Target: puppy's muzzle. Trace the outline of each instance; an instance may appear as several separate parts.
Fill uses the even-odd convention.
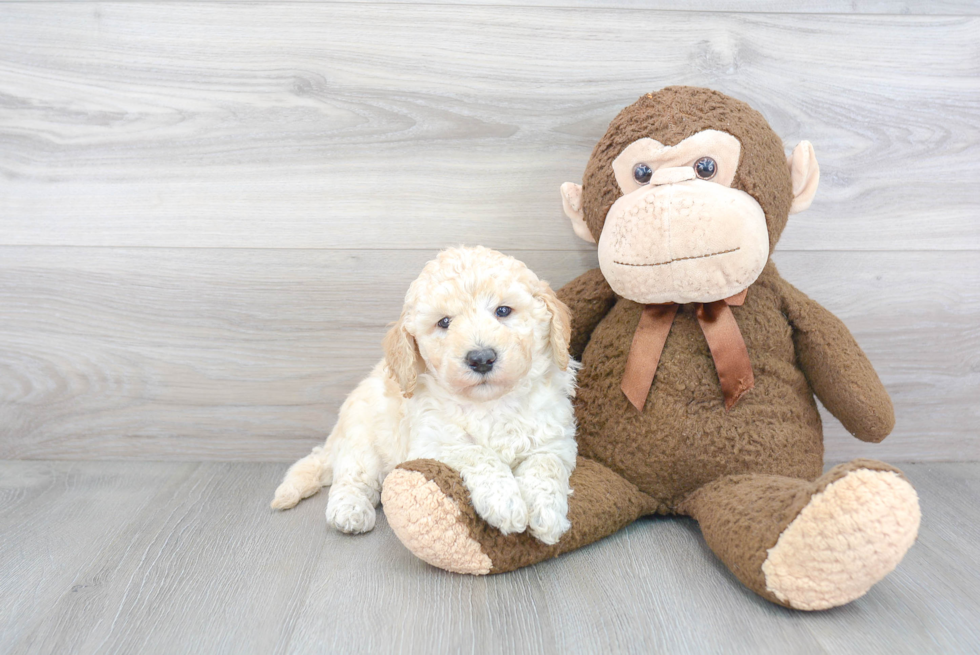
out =
[[[465,355],[465,360],[468,366],[475,372],[481,374],[485,374],[491,371],[497,358],[497,354],[495,350],[488,348],[470,351]]]

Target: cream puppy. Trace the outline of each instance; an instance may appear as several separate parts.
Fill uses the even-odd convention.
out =
[[[384,477],[400,462],[420,458],[438,459],[459,471],[479,515],[505,534],[527,530],[544,543],[554,544],[570,526],[567,516],[570,474],[576,464],[575,422],[571,399],[574,395],[576,362],[569,360],[570,314],[551,288],[518,260],[482,247],[448,249],[429,262],[408,290],[401,316],[384,339],[385,357],[343,402],[336,425],[324,444],[293,465],[276,491],[271,507],[285,510],[330,484],[326,516],[329,524],[344,532],[359,533],[373,529]]]

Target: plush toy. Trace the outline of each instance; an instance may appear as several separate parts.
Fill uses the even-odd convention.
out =
[[[696,519],[710,548],[747,587],[775,603],[806,610],[834,607],[858,598],[896,566],[916,538],[920,517],[917,495],[900,470],[878,461],[856,460],[823,472],[822,429],[814,394],[859,440],[878,443],[895,423],[891,401],[867,358],[841,321],[782,279],[769,257],[791,213],[808,208],[820,175],[811,145],[804,140],[787,159],[782,142],[759,113],[740,101],[708,89],[670,87],[642,97],[618,115],[591,154],[581,186],[567,183],[562,188],[564,207],[578,236],[597,244],[600,268],[587,272],[558,292],[573,314],[572,354],[581,360],[577,406],[579,458],[571,480],[570,531],[551,547],[526,534],[502,535],[476,516],[458,473],[433,460],[401,464],[384,483],[383,502],[390,525],[412,553],[436,566],[461,573],[482,574],[513,570],[591,543],[648,514],[686,515]]]

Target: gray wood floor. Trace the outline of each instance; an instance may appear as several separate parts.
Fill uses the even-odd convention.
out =
[[[903,466],[920,493],[924,517],[920,538],[898,569],[865,597],[845,607],[821,613],[798,613],[767,603],[743,589],[708,552],[693,521],[685,519],[644,519],[609,539],[553,561],[505,575],[477,578],[442,573],[413,558],[398,542],[382,518],[374,533],[352,538],[325,529],[323,493],[287,513],[274,513],[266,506],[284,467],[279,464],[0,461],[0,653],[223,653],[390,652],[587,653],[610,652],[706,653],[976,653],[980,646],[980,463],[910,464]]]

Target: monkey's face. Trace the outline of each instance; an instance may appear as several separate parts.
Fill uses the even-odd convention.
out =
[[[754,282],[762,271],[769,256],[769,242],[765,212],[750,194],[732,187],[741,155],[741,144],[734,136],[717,130],[703,130],[670,147],[650,138],[638,139],[625,148],[612,164],[621,196],[608,211],[598,243],[598,260],[604,277],[617,294],[640,303],[709,302],[734,295]]]
[[[605,279],[620,296],[643,304],[709,302],[736,295],[758,279],[789,215],[808,208],[819,182],[819,169],[811,144],[802,140],[787,159],[783,144],[761,114],[740,101],[710,89],[676,86],[643,96],[614,117],[606,133],[593,150],[580,185],[568,182],[561,186],[563,206],[577,236],[598,246],[598,260]]]

